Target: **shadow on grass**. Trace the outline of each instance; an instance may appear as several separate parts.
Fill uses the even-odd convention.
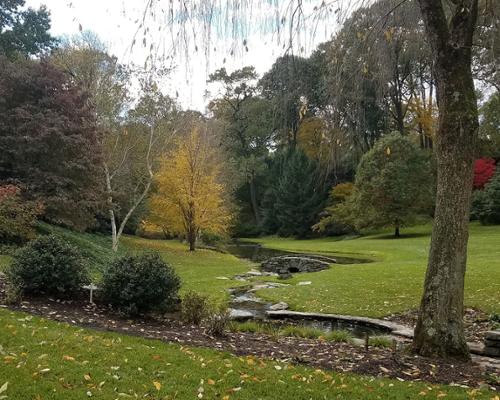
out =
[[[386,234],[375,236],[374,235],[373,239],[381,239],[388,240],[386,239],[400,240],[417,238],[422,237],[430,237],[430,233],[412,233],[402,234],[401,233],[399,237],[397,237],[392,233],[390,234]]]

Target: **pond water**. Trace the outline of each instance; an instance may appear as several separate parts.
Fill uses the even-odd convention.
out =
[[[362,338],[367,334],[371,336],[376,335],[381,335],[389,333],[387,329],[380,328],[373,326],[341,320],[299,319],[272,320],[268,318],[266,312],[270,310],[271,304],[255,296],[255,289],[273,289],[287,285],[287,283],[261,282],[253,280],[249,281],[249,285],[231,289],[231,311],[233,318],[240,320],[253,319],[263,320],[267,324],[275,326],[292,325],[299,325],[318,329],[328,332],[335,330],[348,330],[354,337]],[[291,252],[263,247],[257,244],[245,243],[240,243],[226,246],[226,250],[237,257],[260,263],[274,257],[288,255],[308,255],[304,253]],[[338,264],[356,264],[370,262],[370,260],[343,257],[339,257],[334,254],[329,255],[336,260]]]
[[[315,253],[301,253],[268,248],[262,246],[258,244],[246,243],[239,243],[235,244],[226,245],[225,250],[236,257],[250,260],[254,262],[262,262],[268,260],[269,258],[281,256],[300,255],[307,256],[308,254],[313,255]],[[369,263],[371,260],[340,256],[333,253],[330,254],[326,253],[318,253],[318,255],[326,255],[335,259],[338,264],[352,264]]]

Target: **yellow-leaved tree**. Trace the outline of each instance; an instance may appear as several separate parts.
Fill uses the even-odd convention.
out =
[[[157,225],[170,233],[184,235],[188,239],[190,251],[195,251],[197,238],[202,231],[218,234],[224,233],[230,225],[232,215],[227,192],[221,178],[221,164],[216,149],[211,145],[206,130],[197,127],[181,137],[174,149],[163,161],[159,171],[155,177],[156,185],[156,191],[151,197],[149,223]]]

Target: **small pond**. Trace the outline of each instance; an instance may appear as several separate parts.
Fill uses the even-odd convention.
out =
[[[307,253],[301,253],[268,248],[262,246],[258,244],[248,243],[236,243],[236,244],[225,245],[225,250],[229,253],[239,258],[247,259],[256,262],[262,262],[274,257],[290,255],[307,255]],[[334,253],[318,253],[318,255],[327,255],[337,260],[337,264],[352,264],[369,263],[371,260],[339,256]]]
[[[268,318],[266,312],[270,310],[271,304],[259,298],[255,295],[255,291],[262,288],[273,289],[286,285],[286,283],[263,282],[256,280],[249,280],[249,285],[236,288],[230,290],[231,296],[231,312],[234,318],[238,320],[257,319],[274,326],[293,325],[299,325],[318,329],[328,332],[335,330],[348,330],[354,337],[362,338],[367,334],[371,336],[389,334],[388,330],[384,328],[341,320],[299,319],[272,320]],[[237,257],[260,263],[274,257],[288,255],[306,255],[303,253],[299,253],[267,248],[257,244],[247,243],[236,243],[238,244],[227,245],[226,250]],[[357,264],[370,262],[370,260],[344,257],[340,257],[332,253],[328,255],[336,259],[337,264]],[[308,274],[303,274],[305,280]]]

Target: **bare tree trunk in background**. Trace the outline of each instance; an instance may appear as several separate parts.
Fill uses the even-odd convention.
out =
[[[146,182],[139,196],[135,199],[118,227],[113,205],[113,198],[112,179],[121,167],[127,156],[128,150],[124,152],[122,164],[111,174],[106,163],[104,163],[104,167],[108,197],[107,201],[108,205],[108,209],[112,231],[112,251],[117,252],[120,239],[127,223],[139,205],[142,203],[149,192],[153,179],[152,154],[152,150],[154,143],[155,129],[151,125],[147,151],[145,159],[147,172]]]
[[[471,53],[472,41],[477,22],[478,0],[453,0],[451,21],[447,20],[442,0],[419,0],[428,38],[432,48],[438,90],[439,126],[435,147],[438,169],[436,205],[429,258],[423,293],[413,344],[415,352],[423,355],[466,359],[470,357],[464,334],[463,317],[464,283],[467,256],[468,228],[475,148],[478,129],[478,111],[471,69],[472,58]]]

